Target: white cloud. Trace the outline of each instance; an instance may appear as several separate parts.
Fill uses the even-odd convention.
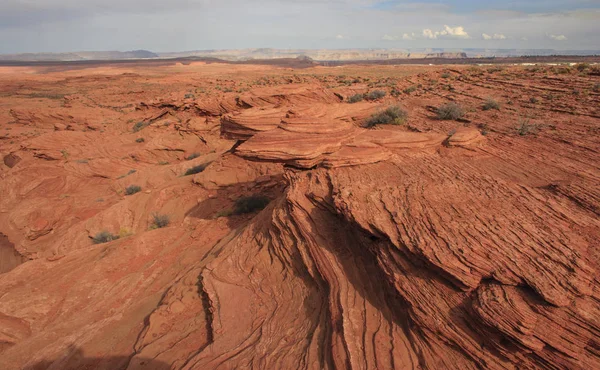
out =
[[[492,35],[491,35],[484,33],[483,32],[482,37],[485,40],[493,40],[491,39],[498,40],[504,40],[507,38],[504,34],[500,34],[496,33]]]
[[[567,37],[564,35],[550,35],[549,37],[554,40],[559,41],[563,41],[567,40]]]
[[[416,35],[415,33],[407,34],[409,33],[404,33],[402,37],[403,40],[414,40],[414,39]]]
[[[337,36],[336,34],[336,39],[341,39],[339,40],[344,39],[344,36],[340,34],[338,34]]]
[[[444,25],[444,30],[440,31],[433,31],[430,29],[424,29],[422,34],[424,38],[432,39],[444,38],[467,39],[471,38],[462,26],[453,27],[447,26],[449,25]]]
[[[388,35],[387,34],[382,37],[382,40],[389,41],[395,41],[399,39],[397,36],[394,36]]]
[[[424,29],[423,32],[423,37],[430,39],[437,39],[439,32],[435,32],[435,33],[430,29]]]

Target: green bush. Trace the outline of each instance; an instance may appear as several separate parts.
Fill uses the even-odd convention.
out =
[[[464,116],[464,111],[461,106],[454,102],[449,102],[437,108],[437,118],[441,120],[456,120]]]
[[[491,98],[488,98],[484,104],[483,106],[483,110],[489,110],[493,109],[498,110],[500,109],[500,104],[495,100]]]
[[[411,86],[407,88],[402,91],[406,94],[409,94],[417,90],[417,87],[415,86]]]
[[[447,72],[444,73],[440,76],[445,79],[450,78],[451,76],[451,74]]]
[[[235,203],[233,211],[233,214],[237,215],[251,213],[265,208],[269,204],[270,200],[268,197],[260,195],[253,195],[251,196],[243,197],[238,199]]]
[[[390,106],[383,111],[375,113],[366,120],[364,124],[365,127],[372,127],[381,124],[387,124],[400,125],[404,123],[408,117],[408,113],[399,106]]]
[[[375,90],[370,92],[365,96],[366,99],[371,101],[380,99],[386,96],[386,92],[382,90]]]
[[[364,95],[362,94],[356,94],[348,98],[348,102],[351,103],[356,103],[362,101],[364,99]]]
[[[141,191],[143,189],[139,186],[135,185],[129,185],[125,190],[125,195],[132,195]]]
[[[137,138],[136,141],[137,143],[141,143],[145,142],[145,139],[143,138]]]
[[[134,133],[135,132],[138,132],[148,126],[149,126],[149,123],[142,121],[140,121],[135,124],[132,129]]]
[[[204,171],[205,169],[208,165],[206,164],[202,164],[190,168],[186,171],[184,175],[186,176],[196,174]]]
[[[520,117],[518,122],[517,131],[520,136],[525,136],[529,134],[534,134],[538,132],[540,128],[539,124],[535,124],[530,122],[529,118],[524,118]]]
[[[94,244],[100,244],[109,242],[115,240],[119,239],[119,235],[114,235],[107,231],[102,231],[98,233],[92,238]]]
[[[170,218],[168,215],[154,214],[151,216],[153,217],[152,222],[150,229],[154,229],[163,228],[169,225],[170,223]]]

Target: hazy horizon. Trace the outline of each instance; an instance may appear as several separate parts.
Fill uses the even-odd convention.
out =
[[[0,54],[62,52],[148,50],[159,53],[201,50],[222,50],[264,48],[283,49],[465,49],[469,48],[510,49],[599,50],[598,35],[600,28],[600,0],[570,0],[491,1],[459,0],[444,1],[426,0],[415,1],[339,0],[263,0],[251,1],[229,0],[175,0],[168,2],[153,0],[89,0],[84,3],[74,0],[4,0],[0,6]]]

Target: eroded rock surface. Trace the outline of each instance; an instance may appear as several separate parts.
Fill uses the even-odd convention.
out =
[[[590,90],[597,75],[557,74],[549,67],[537,73],[510,66],[501,71],[468,68],[374,67],[333,69],[318,67],[295,71],[278,67],[192,63],[188,66],[90,68],[77,71],[18,70],[0,74],[1,135],[0,198],[0,366],[7,369],[235,369],[600,369],[600,296],[598,280],[600,233],[600,177],[599,96]],[[399,104],[409,113],[405,123],[364,128],[364,119],[392,104]],[[449,100],[461,104],[468,113],[459,121],[437,120],[434,108]],[[344,98],[378,88],[389,92],[383,99],[348,104]],[[239,212],[238,201],[252,196],[270,200],[266,208]],[[482,110],[482,104],[491,94],[502,103],[500,110]],[[104,231],[115,237],[106,243],[94,244],[92,238]],[[442,73],[451,74],[452,90],[437,84]],[[156,215],[168,215],[169,225],[159,229],[154,222]],[[573,87],[591,92],[573,96]],[[140,186],[140,192],[129,193],[130,185]],[[525,127],[521,112],[528,111]]]

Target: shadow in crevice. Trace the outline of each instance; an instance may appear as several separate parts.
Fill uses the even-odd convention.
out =
[[[0,274],[8,272],[25,262],[29,260],[20,254],[15,248],[14,243],[10,242],[7,236],[0,232]]]
[[[93,370],[114,370],[137,369],[160,370],[168,370],[172,368],[169,364],[152,359],[138,359],[135,366],[130,368],[129,365],[133,356],[116,356],[94,357],[86,356],[81,348],[71,346],[68,350],[68,354],[59,358],[52,360],[45,360],[23,367],[23,370]]]

